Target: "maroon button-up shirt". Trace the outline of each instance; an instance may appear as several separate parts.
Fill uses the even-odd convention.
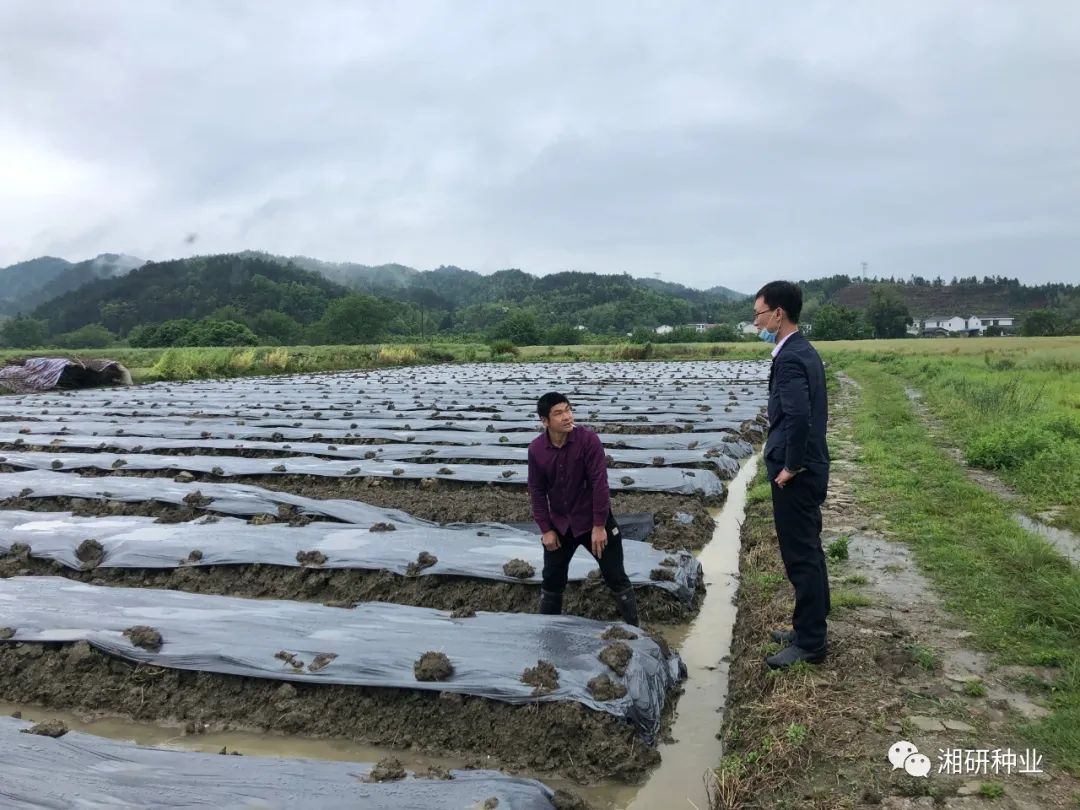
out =
[[[546,430],[531,442],[528,449],[528,487],[533,518],[542,532],[554,530],[565,536],[579,536],[592,530],[592,526],[605,526],[610,510],[610,501],[605,452],[598,434],[586,428],[576,425],[561,448],[553,445]]]

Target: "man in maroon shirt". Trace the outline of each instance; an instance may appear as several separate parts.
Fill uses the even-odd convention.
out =
[[[575,426],[570,401],[561,393],[551,392],[540,397],[536,410],[546,431],[530,443],[528,450],[528,487],[533,518],[541,530],[544,555],[540,609],[541,614],[560,614],[571,559],[579,546],[585,546],[598,562],[604,581],[613,592],[622,621],[632,625],[638,624],[635,594],[624,569],[621,535],[611,511],[605,451],[598,435],[587,428]]]

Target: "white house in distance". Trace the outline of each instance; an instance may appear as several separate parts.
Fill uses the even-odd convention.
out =
[[[655,330],[656,334],[661,335],[669,334],[675,330],[673,326],[664,324],[656,327]]]
[[[745,335],[756,335],[759,331],[752,323],[743,321],[745,322],[739,322],[736,327],[739,332]]]
[[[965,334],[971,336],[984,334],[988,328],[995,327],[1008,331],[1015,327],[1015,318],[1011,316],[1000,315],[988,316],[979,316],[971,315],[966,318],[956,315],[948,316],[934,316],[923,319],[921,333],[926,334],[952,335]]]

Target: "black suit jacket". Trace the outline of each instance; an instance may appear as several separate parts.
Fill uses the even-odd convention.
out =
[[[801,332],[796,331],[789,336],[774,359],[770,373],[768,410],[769,430],[764,453],[767,466],[774,475],[782,467],[794,471],[806,468],[827,474],[830,460],[826,440],[827,414],[827,395],[823,364],[817,352]]]

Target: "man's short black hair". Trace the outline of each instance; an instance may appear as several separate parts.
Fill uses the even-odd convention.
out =
[[[782,308],[792,323],[798,323],[802,308],[802,295],[801,290],[796,284],[786,281],[774,281],[766,284],[755,294],[755,301],[760,297],[770,309]]]
[[[537,405],[537,412],[541,419],[545,419],[549,418],[550,412],[555,406],[564,403],[570,405],[568,398],[563,394],[556,392],[548,392],[539,398]]]

